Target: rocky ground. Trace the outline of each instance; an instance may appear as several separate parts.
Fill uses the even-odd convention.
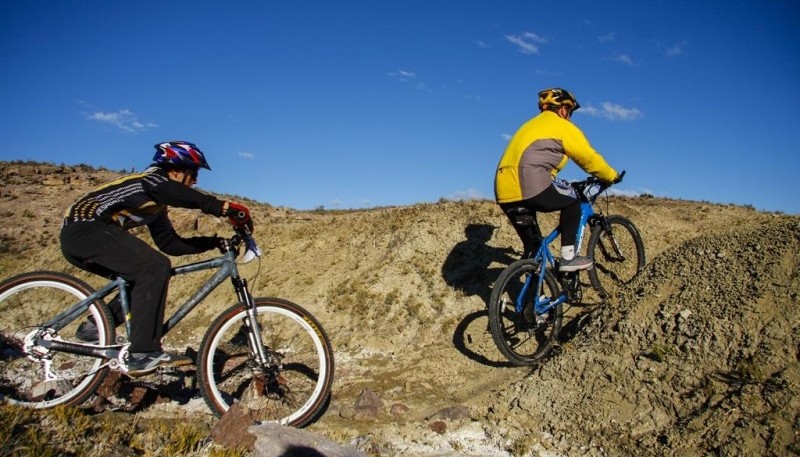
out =
[[[488,201],[449,202],[346,212],[300,212],[252,202],[263,259],[241,268],[257,295],[283,297],[302,304],[321,320],[336,350],[336,376],[331,404],[320,418],[305,429],[372,455],[558,456],[563,455],[797,455],[800,451],[800,296],[800,218],[735,206],[644,197],[604,199],[603,211],[628,216],[641,230],[649,258],[644,272],[620,295],[603,305],[588,293],[584,304],[570,308],[559,344],[552,356],[536,367],[514,368],[505,362],[489,336],[486,303],[494,278],[518,255],[519,244],[503,215]],[[0,276],[38,269],[56,269],[76,274],[96,285],[100,282],[71,268],[60,258],[57,236],[61,215],[71,200],[94,184],[116,176],[116,172],[80,167],[25,163],[0,163]],[[129,412],[118,412],[124,420],[157,417],[216,423],[191,387],[176,391],[156,382],[144,387],[161,391],[167,402],[142,401]],[[178,349],[197,348],[207,320],[231,303],[231,298],[217,293],[169,336],[165,344]],[[173,213],[179,233],[224,233],[223,222],[184,210]],[[179,302],[200,279],[171,285],[170,302]],[[544,216],[541,224],[551,228],[555,220]]]

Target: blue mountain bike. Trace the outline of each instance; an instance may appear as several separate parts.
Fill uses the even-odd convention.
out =
[[[549,245],[557,239],[560,233],[557,228],[546,237],[542,237],[535,215],[522,206],[509,211],[517,225],[526,227],[539,242],[539,246],[530,257],[512,263],[500,274],[493,287],[488,307],[490,332],[501,353],[513,364],[521,366],[535,364],[551,350],[561,328],[564,304],[577,304],[582,302],[583,294],[580,272],[559,273],[557,260],[550,251]],[[625,285],[636,277],[645,264],[645,251],[640,233],[631,221],[620,215],[605,215],[595,207],[596,200],[610,185],[591,177],[572,184],[581,202],[581,220],[577,237],[576,251],[580,252],[586,227],[591,230],[586,255],[595,262],[588,275],[593,288],[604,301],[610,299]]]

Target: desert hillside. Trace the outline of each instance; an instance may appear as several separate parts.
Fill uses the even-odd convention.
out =
[[[639,227],[647,249],[647,268],[622,295],[603,305],[588,293],[584,303],[569,309],[560,343],[552,356],[535,368],[513,368],[502,359],[489,334],[486,304],[494,279],[507,264],[519,257],[517,237],[498,208],[490,201],[452,201],[356,211],[301,212],[252,201],[256,237],[265,257],[240,268],[257,296],[278,296],[300,303],[318,317],[331,338],[336,352],[336,377],[330,406],[308,429],[344,444],[353,443],[369,455],[492,455],[501,456],[578,455],[792,455],[800,451],[800,217],[760,212],[748,207],[647,197],[602,199],[603,212],[624,215]],[[0,277],[43,268],[70,272],[98,286],[101,281],[69,266],[61,257],[57,239],[63,211],[74,199],[94,185],[117,176],[120,172],[87,167],[0,161]],[[210,319],[234,301],[223,287],[166,338],[168,347],[196,347]],[[221,220],[190,211],[170,212],[180,234],[224,234],[228,226]],[[138,413],[209,421],[207,409],[157,404]],[[371,417],[353,413],[353,406],[365,391],[373,393],[381,405]],[[169,302],[179,302],[203,277],[172,284]],[[539,219],[547,230],[555,224],[553,216]],[[174,258],[174,264],[195,260]]]

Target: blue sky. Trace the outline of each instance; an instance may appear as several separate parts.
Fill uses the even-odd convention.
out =
[[[611,165],[628,172],[621,191],[692,200],[750,205],[763,210],[800,214],[800,149],[797,138],[800,95],[800,4],[796,0],[660,1],[318,1],[50,1],[3,0],[0,7],[0,157],[142,170],[152,158],[154,143],[178,138],[198,143],[214,170],[200,174],[200,188],[294,208],[353,208],[433,202],[443,198],[493,198],[493,171],[510,135],[535,112],[538,90],[558,85],[572,91],[584,107],[572,118]],[[576,180],[584,174],[572,164],[560,176]]]

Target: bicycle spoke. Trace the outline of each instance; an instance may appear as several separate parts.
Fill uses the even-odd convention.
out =
[[[498,278],[493,289],[489,305],[489,319],[492,336],[501,353],[511,362],[518,365],[530,365],[543,357],[551,348],[559,331],[561,322],[561,304],[556,305],[548,312],[542,315],[537,315],[533,308],[536,300],[541,296],[556,297],[560,294],[556,280],[547,272],[543,283],[537,285],[539,264],[527,259],[513,263]],[[523,303],[523,309],[520,313],[516,311],[515,303]]]
[[[244,325],[246,314],[243,306],[235,306],[224,313],[212,324],[202,343],[199,372],[201,390],[209,405],[216,414],[224,413],[236,400],[247,407],[250,415],[260,420],[269,420],[294,425],[301,425],[309,421],[323,405],[329,394],[333,374],[332,353],[327,338],[309,315],[301,317],[302,309],[288,302],[278,300],[257,305],[258,324],[267,362],[263,367],[257,363],[247,335],[248,327]],[[203,360],[214,360],[213,365]]]
[[[628,220],[620,216],[606,216],[605,221],[594,228],[588,246],[589,255],[593,257],[594,267],[588,274],[594,288],[605,298],[611,297],[622,291],[625,285],[632,281],[643,267],[645,260],[643,243],[636,227]]]
[[[80,281],[67,275],[50,272],[33,272],[10,278],[0,285],[0,394],[5,400],[31,407],[44,407],[79,404],[91,395],[103,379],[108,365],[98,358],[38,348],[30,357],[26,352],[26,339],[30,337],[32,342],[44,337],[65,342],[80,343],[75,336],[78,325],[90,317],[98,323],[99,336],[104,345],[113,340],[113,331],[108,323],[108,313],[103,304],[95,304],[76,319],[65,323],[58,331],[42,331],[36,336],[36,326],[67,310],[78,303],[89,294],[90,289]]]

